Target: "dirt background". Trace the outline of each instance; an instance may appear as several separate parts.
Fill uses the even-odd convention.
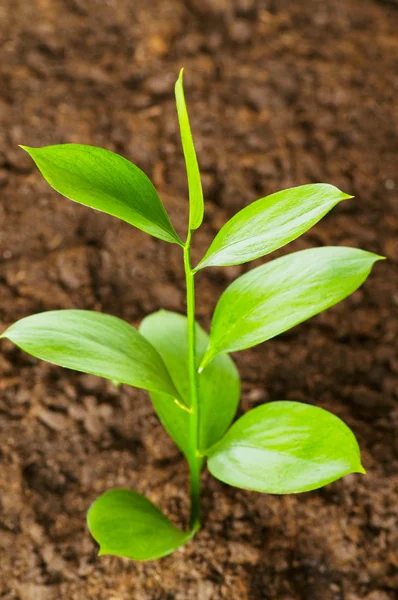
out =
[[[62,199],[52,192],[17,144],[89,143],[113,149],[134,161],[151,176],[182,236],[187,213],[186,184],[173,98],[173,85],[182,64],[186,70],[186,89],[207,202],[205,224],[194,240],[198,259],[220,226],[240,207],[272,191],[308,182],[328,181],[357,197],[338,207],[314,229],[283,252],[315,245],[353,245],[388,256],[388,261],[377,264],[367,284],[345,302],[263,346],[235,355],[243,380],[242,411],[268,400],[289,399],[315,403],[338,414],[353,428],[361,444],[368,477],[350,476],[315,493],[284,497],[266,496],[230,488],[204,474],[203,528],[194,542],[159,562],[139,564],[111,557],[99,558],[85,526],[86,508],[104,490],[118,485],[144,492],[180,525],[186,524],[188,511],[187,471],[185,463],[159,424],[145,393],[124,387],[119,391],[104,381],[40,363],[2,341],[0,360],[0,598],[10,600],[246,600],[393,600],[398,586],[397,308],[398,232],[396,153],[398,70],[398,5],[397,1],[340,0],[0,0],[0,330],[24,315],[50,309],[75,307],[109,312],[136,324],[148,313],[161,307],[184,311],[183,271],[179,249],[152,239],[121,222]],[[248,267],[208,270],[198,276],[199,320],[208,328],[211,311],[224,286]]]

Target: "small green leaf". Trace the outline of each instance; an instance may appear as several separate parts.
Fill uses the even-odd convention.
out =
[[[328,184],[310,184],[284,190],[263,198],[249,205],[239,212],[226,223],[217,234],[204,257],[196,268],[196,271],[205,267],[220,265],[226,266],[244,263],[265,255],[283,246],[301,235],[315,224],[340,201],[353,197],[342,192],[337,188]]]
[[[224,433],[234,418],[239,400],[240,392],[239,374],[231,358],[225,355],[216,358],[208,368],[198,377],[200,417],[199,436],[199,449],[205,448],[215,443]],[[187,406],[191,405],[188,364],[187,333],[187,318],[179,314],[162,310],[146,317],[141,324],[140,331],[156,349],[164,361],[178,391]],[[183,410],[176,404],[171,404],[163,394],[151,392],[151,396],[156,412],[169,434],[187,457],[189,453],[189,412]],[[196,335],[197,365],[201,359],[208,344],[208,336],[197,323]]]
[[[356,290],[366,279],[374,263],[383,258],[369,252],[353,248],[343,247],[321,247],[293,253],[275,260],[250,271],[233,282],[222,295],[216,307],[212,322],[209,346],[202,361],[201,369],[219,353],[236,351],[251,347],[274,337],[339,302]]]
[[[189,230],[197,229],[201,224],[203,219],[204,209],[203,195],[199,169],[197,158],[193,141],[187,109],[185,100],[183,84],[183,69],[181,69],[179,77],[175,85],[175,93],[178,117],[179,121],[181,138],[187,173],[189,194]]]
[[[0,337],[9,339],[28,354],[57,365],[106,378],[111,380],[152,391],[162,392],[178,399],[178,394],[172,382],[166,367],[158,353],[140,333],[123,320],[103,313],[81,310],[61,310],[40,313],[21,319],[6,330]],[[173,401],[167,396],[170,405]]]
[[[136,492],[125,489],[115,489],[104,493],[91,506],[87,515],[87,521],[90,532],[93,537],[100,546],[99,555],[113,555],[127,558],[138,561],[153,560],[170,554],[191,538],[193,534],[184,532],[175,527],[146,497]]]
[[[171,223],[157,192],[148,177],[136,166],[124,158],[110,151],[92,146],[76,144],[65,144],[36,148],[21,146],[32,158],[48,183],[58,192],[72,200],[114,216],[157,238],[173,243],[183,245]]]
[[[340,419],[323,409],[296,402],[279,401],[260,406],[248,412],[235,423],[221,440],[209,450],[208,468],[215,477],[233,486],[273,494],[283,494],[303,492],[316,489],[334,481],[350,473],[365,473],[361,464],[358,444],[352,432]]]

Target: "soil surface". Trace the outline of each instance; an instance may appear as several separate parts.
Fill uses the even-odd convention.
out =
[[[49,188],[18,144],[89,143],[117,151],[139,165],[154,181],[179,232],[183,235],[187,209],[185,174],[176,121],[173,85],[181,65],[186,67],[186,89],[206,197],[206,219],[195,241],[195,256],[200,257],[221,225],[242,206],[275,190],[310,182],[328,181],[357,197],[333,210],[318,226],[278,254],[315,245],[353,245],[388,256],[388,260],[377,264],[367,283],[349,299],[279,338],[235,356],[242,375],[242,411],[269,400],[290,399],[317,404],[344,418],[358,436],[368,474],[349,476],[319,491],[296,496],[278,497],[240,491],[203,474],[203,528],[194,541],[164,560],[140,564],[110,557],[100,558],[85,525],[85,510],[108,487],[130,487],[146,494],[181,526],[186,525],[189,506],[186,463],[161,427],[145,393],[39,362],[2,340],[0,359],[0,599],[23,600],[393,600],[398,586],[398,404],[397,310],[398,232],[396,153],[398,70],[398,3],[392,0],[167,0],[0,0],[0,331],[20,317],[44,310],[71,307],[109,312],[137,325],[146,314],[161,307],[184,312],[183,266],[179,249],[149,237],[119,221],[63,199]],[[231,280],[250,267],[208,269],[198,276],[198,319],[206,327],[219,294]]]

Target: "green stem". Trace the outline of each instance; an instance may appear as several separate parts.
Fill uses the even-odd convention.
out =
[[[195,298],[194,275],[191,265],[190,250],[192,231],[190,231],[184,248],[184,264],[186,283],[187,313],[188,331],[188,358],[191,402],[190,407],[189,432],[190,450],[189,457],[191,496],[191,509],[190,526],[193,531],[199,530],[200,524],[200,484],[201,460],[198,455],[199,435],[199,405],[197,376],[196,353],[195,308]]]

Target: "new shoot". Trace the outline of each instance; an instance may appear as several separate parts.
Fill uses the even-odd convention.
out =
[[[322,183],[303,185],[271,194],[243,208],[222,227],[197,266],[192,264],[191,245],[195,232],[202,225],[204,206],[201,179],[184,95],[182,70],[175,87],[177,110],[188,181],[189,199],[189,224],[185,241],[177,234],[158,194],[148,177],[136,166],[124,158],[107,150],[85,145],[67,144],[35,148],[24,146],[49,184],[65,197],[118,218],[160,240],[180,247],[185,270],[187,316],[162,310],[145,317],[138,330],[116,316],[83,310],[57,310],[26,317],[10,326],[2,335],[33,356],[51,363],[147,390],[159,419],[188,462],[190,471],[191,509],[189,530],[184,531],[174,526],[150,500],[136,491],[121,489],[106,490],[90,507],[87,518],[89,530],[100,547],[100,555],[109,554],[142,561],[156,559],[172,552],[193,537],[200,527],[200,482],[205,465],[214,477],[229,485],[269,494],[289,494],[314,490],[351,473],[364,473],[357,441],[350,429],[336,416],[316,406],[284,399],[267,403],[249,411],[233,423],[240,397],[240,379],[230,353],[247,349],[273,338],[346,298],[366,280],[374,263],[383,258],[366,251],[349,247],[321,247],[295,252],[267,262],[237,278],[221,295],[213,315],[210,333],[205,332],[195,320],[195,281],[203,269],[245,263],[269,254],[302,235],[335,206],[351,197],[331,185]]]

